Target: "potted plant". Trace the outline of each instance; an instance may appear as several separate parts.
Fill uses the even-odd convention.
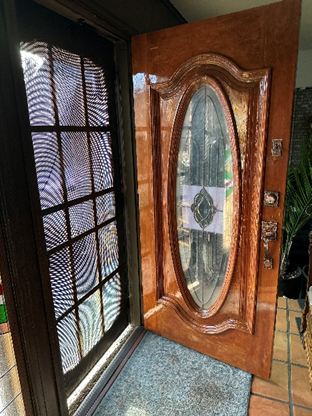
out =
[[[290,252],[294,238],[298,232],[312,217],[312,157],[311,140],[303,142],[300,153],[300,160],[298,166],[290,165],[288,171],[285,203],[284,222],[284,236],[281,259],[279,285],[279,296],[284,296],[292,298],[298,298],[299,296],[301,277],[301,268],[290,263],[289,258]]]

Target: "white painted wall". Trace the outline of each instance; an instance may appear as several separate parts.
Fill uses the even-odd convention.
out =
[[[303,50],[299,51],[298,56],[297,66],[296,83],[296,88],[312,87],[312,49],[308,50]]]

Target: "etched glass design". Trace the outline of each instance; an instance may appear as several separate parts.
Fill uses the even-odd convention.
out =
[[[176,190],[176,210],[179,252],[186,285],[196,305],[205,310],[210,308],[217,300],[224,282],[228,263],[230,249],[233,214],[233,171],[231,149],[227,124],[223,108],[215,92],[208,85],[198,89],[191,99],[187,109],[181,133],[178,156]]]

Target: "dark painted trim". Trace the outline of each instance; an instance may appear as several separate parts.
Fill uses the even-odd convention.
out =
[[[117,75],[116,78],[116,89],[119,126],[120,146],[122,165],[122,174],[124,183],[125,221],[128,267],[130,323],[134,326],[138,326],[142,324],[143,320],[142,315],[141,280],[140,257],[140,250],[138,208],[137,181],[136,158],[135,136],[134,132],[133,95],[131,75],[132,75],[130,47],[129,43],[123,41],[115,43],[115,55]]]
[[[10,276],[4,279],[4,291],[9,281],[14,295],[14,305],[18,319],[18,325],[11,325],[13,340],[20,329],[22,336],[21,340],[24,353],[24,364],[17,364],[27,368],[27,380],[21,372],[22,390],[27,392],[27,384],[29,385],[32,407],[28,406],[27,415],[67,415],[66,399],[61,386],[64,379],[57,374],[49,332],[50,324],[45,309],[43,288],[41,284],[42,266],[39,260],[41,252],[46,248],[37,231],[36,218],[40,220],[39,211],[39,198],[37,207],[33,204],[35,188],[28,179],[33,178],[36,186],[35,168],[32,162],[32,152],[28,114],[22,70],[20,61],[19,40],[14,0],[9,0],[3,3],[1,34],[0,101],[0,172],[1,218],[5,250],[10,269]],[[9,310],[14,308],[11,301],[7,305]]]
[[[80,21],[96,28],[98,32],[103,34],[112,41],[122,39],[127,40],[131,38],[124,24],[121,28],[117,27],[112,24],[107,17],[104,10],[104,15],[96,6],[94,9],[94,1],[86,2],[83,0],[73,1],[75,0],[32,0],[37,3],[69,19],[75,22]]]
[[[170,1],[171,0],[162,0],[162,1],[166,6],[175,16],[179,21],[180,19],[181,24],[185,24],[188,23],[188,22],[180,12],[176,8]]]
[[[133,25],[132,19],[132,25],[123,20],[117,13],[123,6],[123,1],[117,0],[106,0],[105,2],[98,0],[33,0],[36,2],[74,21],[82,20],[98,29],[108,36],[114,36],[120,39],[129,40],[131,36],[135,36],[144,32],[148,32],[163,29],[169,27],[187,23],[186,19],[179,12],[172,4],[169,0],[152,0],[154,10],[159,10],[160,15],[166,8],[169,12],[170,19],[168,21],[168,16],[163,15],[164,24],[160,16],[155,23],[155,15],[147,15],[147,19],[151,20],[149,26],[137,24]],[[147,3],[151,0],[138,2],[131,0],[127,0],[127,2],[133,4],[133,14],[141,14],[147,11]],[[141,29],[145,26],[145,30]],[[162,4],[165,9],[160,5]]]

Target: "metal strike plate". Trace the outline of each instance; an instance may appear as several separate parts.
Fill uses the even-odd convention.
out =
[[[277,191],[265,191],[264,194],[264,206],[273,207],[278,207],[279,201],[279,192]]]
[[[272,156],[276,156],[278,157],[282,155],[283,140],[281,139],[273,139],[272,142],[272,147],[271,152]]]
[[[277,222],[273,221],[262,221],[262,233],[261,238],[265,240],[272,241],[276,241],[277,237]]]

